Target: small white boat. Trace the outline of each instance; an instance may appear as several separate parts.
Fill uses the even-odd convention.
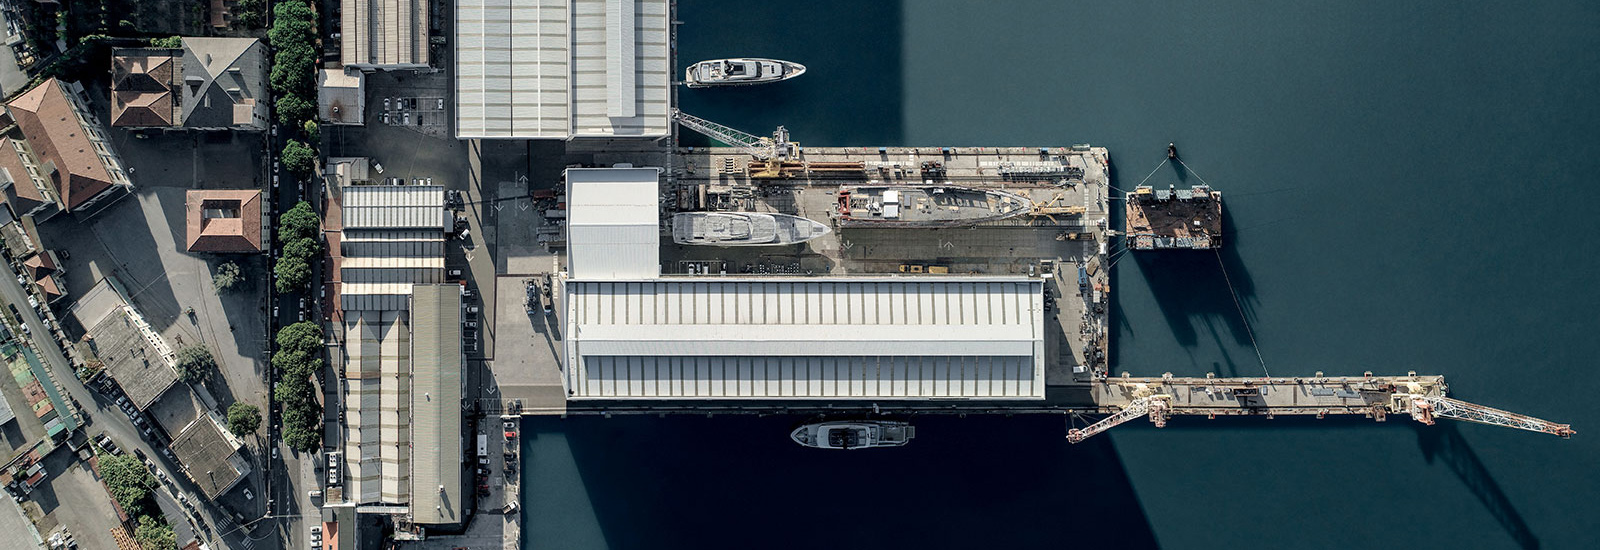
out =
[[[866,421],[836,421],[807,424],[795,429],[791,434],[791,439],[802,446],[823,449],[850,449],[903,446],[915,436],[915,429],[908,422],[864,420]]]
[[[786,61],[756,58],[731,58],[733,59],[709,60],[693,64],[686,69],[685,83],[689,88],[750,85],[783,81],[803,74],[807,70],[803,65]]]

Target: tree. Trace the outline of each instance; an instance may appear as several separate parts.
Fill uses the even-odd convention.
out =
[[[156,482],[144,465],[137,459],[129,455],[111,456],[101,455],[99,462],[100,473],[109,491],[120,507],[130,515],[135,515],[142,511],[145,499],[149,496],[149,490]]]
[[[261,24],[261,19],[264,14],[262,0],[240,0],[234,11],[234,23],[239,27],[247,29],[258,28]]]
[[[197,383],[205,381],[215,372],[217,365],[214,357],[207,347],[200,345],[194,345],[178,350],[176,363],[182,380],[187,383]]]
[[[319,242],[312,238],[301,238],[290,242],[283,248],[283,255],[288,256],[293,256],[306,259],[308,263],[315,259],[321,250]]]
[[[315,169],[315,163],[317,156],[316,151],[305,143],[297,140],[289,140],[284,146],[281,157],[284,166],[298,177],[304,177],[311,174]]]
[[[312,357],[321,351],[324,344],[322,331],[316,322],[302,321],[281,328],[276,337],[276,341],[282,351],[300,352]]]
[[[305,258],[285,254],[279,258],[274,268],[274,273],[276,278],[275,285],[278,292],[284,294],[296,293],[302,290],[309,284],[311,273],[310,265]]]
[[[315,112],[315,105],[306,99],[295,95],[283,95],[278,98],[277,103],[278,116],[280,123],[289,126],[299,126],[303,121],[311,119]]]
[[[288,243],[301,239],[313,238],[320,230],[320,219],[307,201],[301,201],[280,216],[279,227],[279,235],[280,243]]]
[[[163,521],[145,515],[138,518],[138,525],[135,530],[135,538],[144,550],[173,550],[177,548],[175,535],[172,527]]]
[[[213,276],[213,281],[214,287],[217,291],[222,292],[228,291],[233,289],[241,283],[243,279],[238,265],[233,262],[226,262],[218,266]]]
[[[291,425],[286,422],[282,433],[283,441],[293,449],[308,452],[317,450],[321,445],[321,435],[318,431],[316,426],[303,426]]]
[[[160,38],[155,38],[150,40],[151,46],[155,48],[178,49],[182,48],[182,36],[170,36],[172,37]]]
[[[320,143],[320,128],[317,122],[308,119],[304,124],[303,129],[303,133],[309,143]]]
[[[253,434],[258,430],[262,419],[259,408],[242,402],[235,402],[227,409],[227,419],[229,431],[238,436]]]

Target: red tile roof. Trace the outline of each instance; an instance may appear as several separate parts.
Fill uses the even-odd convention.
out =
[[[259,252],[262,248],[262,236],[261,217],[262,209],[261,192],[256,190],[191,190],[186,193],[187,250],[194,252],[237,253]],[[226,212],[223,216],[206,217],[207,211]]]
[[[11,113],[35,154],[42,172],[42,178],[52,183],[65,204],[67,210],[75,209],[113,186],[110,174],[73,111],[71,102],[62,84],[53,77],[14,99],[8,106]]]

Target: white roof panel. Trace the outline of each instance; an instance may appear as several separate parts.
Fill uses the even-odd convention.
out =
[[[568,194],[568,269],[576,277],[600,280],[652,278],[660,274],[659,171],[654,168],[567,169]]]
[[[922,277],[866,278],[666,278],[602,281],[575,278],[566,283],[568,385],[573,399],[930,399],[1043,399],[1044,325],[1041,281],[1023,277]]]

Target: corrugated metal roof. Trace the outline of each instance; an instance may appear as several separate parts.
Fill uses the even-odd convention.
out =
[[[345,316],[346,354],[346,445],[345,450],[347,497],[359,504],[406,504],[408,497],[409,480],[411,339],[408,313],[403,309],[394,311],[347,311]]]
[[[459,285],[418,285],[414,287],[411,316],[413,322],[411,411],[412,415],[413,439],[411,508],[414,522],[421,524],[454,524],[462,522],[462,508],[465,503],[461,493],[462,434],[461,383],[462,356],[461,343],[461,295]]]
[[[368,67],[427,67],[429,60],[428,33],[431,0],[341,0],[342,12],[345,16],[341,39],[342,63],[347,66]]]
[[[636,136],[655,137],[670,135],[670,68],[668,0],[457,0],[455,13],[457,70],[457,133],[459,138],[548,138]]]
[[[667,0],[574,0],[572,14],[573,41],[572,52],[573,64],[572,137],[656,137],[670,135],[670,118],[669,9]],[[612,109],[628,110],[618,102],[633,102],[634,116],[611,116]],[[631,11],[631,40],[620,35],[625,30],[612,25],[621,25]],[[633,91],[613,90],[612,86],[626,86],[632,84]],[[612,67],[631,74],[612,73]]]
[[[415,185],[362,185],[342,187],[343,199],[341,212],[344,228],[349,229],[436,229],[443,231],[448,227],[448,212],[445,207],[443,186]]]
[[[570,169],[565,172],[568,185],[568,265],[573,277],[594,280],[653,278],[660,273],[659,172],[656,168],[600,168],[596,169]]]
[[[572,280],[566,283],[567,342],[568,386],[574,398],[784,398],[788,399],[855,398],[915,399],[926,398],[1043,399],[1043,282],[1025,277],[896,277],[892,278],[716,279],[666,279],[623,281]]]

